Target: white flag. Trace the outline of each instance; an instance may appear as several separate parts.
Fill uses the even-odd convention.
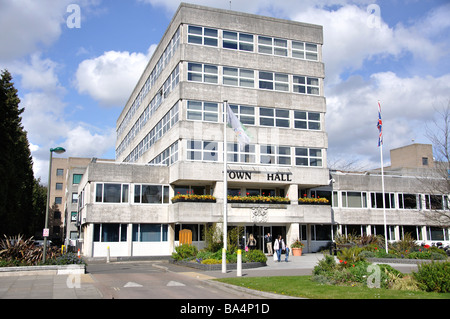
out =
[[[238,119],[231,109],[228,103],[227,104],[227,124],[229,124],[233,129],[238,139],[238,142],[240,146],[240,147],[242,151],[244,147],[250,143],[250,137],[246,130],[246,129]]]

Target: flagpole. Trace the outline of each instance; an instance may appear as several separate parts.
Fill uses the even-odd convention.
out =
[[[224,100],[223,105],[224,123],[223,130],[224,134],[223,155],[223,164],[224,162],[223,171],[223,200],[224,204],[223,209],[223,238],[222,261],[222,273],[226,273],[226,262],[227,240],[227,129],[226,131],[228,121],[227,114],[227,102],[228,101]]]
[[[385,238],[385,250],[387,254],[388,252],[388,235],[387,231],[386,210],[385,190],[384,185],[384,171],[383,156],[383,152],[382,127],[381,129],[382,125],[383,124],[379,123],[380,127],[379,128],[380,132],[379,137],[380,157],[381,171],[382,189],[383,203],[384,228]],[[378,101],[379,118],[379,122],[381,119],[381,108],[380,101]]]

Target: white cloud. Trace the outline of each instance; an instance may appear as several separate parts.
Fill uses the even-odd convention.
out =
[[[48,46],[58,39],[61,33],[61,24],[65,22],[63,18],[69,0],[60,1],[44,0],[39,1],[29,0],[18,0],[10,1],[1,1],[0,20],[0,29],[3,30],[0,34],[0,60],[8,60],[26,55],[33,52],[37,48]]]
[[[379,152],[377,145],[378,131],[376,127],[377,115],[377,100],[381,101],[383,121],[384,143],[384,150],[388,159],[389,149],[407,145],[414,139],[416,142],[429,143],[423,136],[426,122],[433,118],[435,108],[445,104],[449,100],[450,84],[450,74],[439,77],[424,76],[424,77],[417,76],[402,78],[391,72],[374,73],[367,82],[360,77],[354,76],[330,89],[327,96],[327,118],[326,125],[329,138],[329,148],[335,160],[346,157],[358,157],[375,167],[379,164]]]
[[[104,106],[123,106],[126,102],[148,62],[150,53],[155,49],[149,49],[148,55],[141,53],[134,53],[113,51],[109,51],[98,57],[85,60],[80,63],[76,72],[75,79],[77,89],[79,93],[87,94]]]

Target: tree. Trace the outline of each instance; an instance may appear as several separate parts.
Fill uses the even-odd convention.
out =
[[[424,211],[427,218],[444,227],[450,227],[450,217],[449,206],[446,210],[442,210],[441,195],[450,195],[450,108],[450,99],[446,106],[436,110],[437,117],[431,123],[426,125],[426,135],[433,145],[434,167],[429,175],[420,178],[423,190],[429,194],[432,207],[434,198],[435,201],[434,206],[439,208],[434,209],[431,207],[430,211]]]
[[[20,233],[30,236],[30,231],[28,225],[33,209],[33,191],[34,179],[32,167],[32,159],[26,132],[21,123],[21,118],[24,108],[19,108],[20,99],[12,81],[12,75],[6,70],[1,71],[0,86],[0,143],[1,147],[0,166],[0,174],[2,181],[0,184],[0,234],[13,235]]]

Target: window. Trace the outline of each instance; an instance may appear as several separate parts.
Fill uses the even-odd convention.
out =
[[[230,104],[229,106],[233,112],[242,124],[247,125],[255,125],[255,108],[252,106],[234,105]]]
[[[218,122],[218,104],[210,102],[192,101],[187,101],[187,120],[194,120],[214,122]]]
[[[109,223],[104,223],[102,224],[94,224],[94,242],[127,242],[127,224]]]
[[[64,169],[59,169],[59,167],[56,171],[56,176],[63,176]]]
[[[289,91],[289,82],[288,75],[286,74],[259,71],[259,87],[260,89],[264,89],[280,91]]]
[[[71,222],[75,222],[77,221],[77,217],[78,213],[73,211],[71,213]]]
[[[57,190],[62,190],[63,188],[63,183],[56,183],[55,188]]]
[[[72,203],[78,203],[78,193],[72,193]]]
[[[168,241],[168,225],[160,224],[133,224],[132,231],[132,241],[143,242],[163,242]]]
[[[272,164],[287,165],[291,165],[291,148],[287,146],[260,145],[260,164]]]
[[[62,197],[55,197],[55,204],[62,204]]]
[[[318,56],[317,52],[318,52],[316,44],[306,43],[302,42],[292,41],[292,57],[302,59],[317,61],[318,60]]]
[[[188,63],[188,81],[200,82],[217,84],[218,82],[218,67],[213,65],[206,65],[195,63]]]
[[[374,208],[383,208],[383,194],[381,193],[370,193],[371,199],[371,207]],[[388,209],[395,208],[395,195],[392,193],[385,193],[385,207]]]
[[[256,159],[255,146],[254,144],[249,144],[245,145],[243,149],[240,148],[239,144],[235,143],[227,143],[227,161],[231,162],[240,163],[255,163]]]
[[[301,76],[295,76],[294,74],[293,79],[293,92],[296,93],[306,94],[313,95],[319,95],[319,80],[320,79],[316,78]]]
[[[154,185],[136,184],[134,187],[134,203],[151,204],[164,204],[169,203],[169,185]]]
[[[406,194],[400,193],[399,195],[398,193],[398,198],[399,208],[402,209],[417,209],[417,198],[416,194]]]
[[[73,174],[73,179],[72,183],[75,184],[79,184],[83,175],[84,174]]]
[[[211,46],[217,46],[218,44],[218,30],[216,29],[199,27],[197,26],[188,26],[188,43],[195,44]]]
[[[148,163],[151,165],[156,165],[160,164],[165,165],[170,165],[178,161],[178,141],[174,142],[171,146],[167,148]]]
[[[266,108],[260,107],[259,110],[260,111],[259,124],[262,126],[268,126],[283,127],[288,128],[290,127],[289,120],[289,110],[281,109]]]
[[[99,183],[96,183],[96,195],[95,200],[96,202],[111,203],[127,203],[128,199],[129,185],[127,184],[100,183]]]
[[[367,197],[365,192],[349,192],[343,191],[342,194],[342,205],[343,207],[356,208],[366,208],[367,206]]]
[[[252,52],[253,52],[253,41],[254,43],[253,35],[249,34],[235,32],[227,31],[223,31],[223,48],[230,49]]]
[[[298,129],[319,130],[320,130],[320,113],[314,112],[298,111],[294,111],[294,127]]]
[[[428,210],[441,210],[444,208],[443,205],[443,196],[441,195],[425,195],[425,208]]]
[[[57,210],[55,211],[54,212],[54,219],[61,219],[61,212]]]
[[[306,166],[321,167],[322,165],[322,150],[320,149],[306,148],[302,148],[296,147],[295,150],[295,165],[300,166]]]
[[[424,166],[428,166],[428,157],[422,157],[422,165]]]
[[[187,140],[187,159],[197,161],[218,161],[218,143],[210,141],[197,141]]]
[[[287,56],[287,40],[280,39],[262,36],[258,36],[258,51],[259,53],[268,54],[272,54],[282,56]]]
[[[252,88],[254,88],[254,71],[252,70],[227,67],[223,67],[223,85],[238,86]]]

